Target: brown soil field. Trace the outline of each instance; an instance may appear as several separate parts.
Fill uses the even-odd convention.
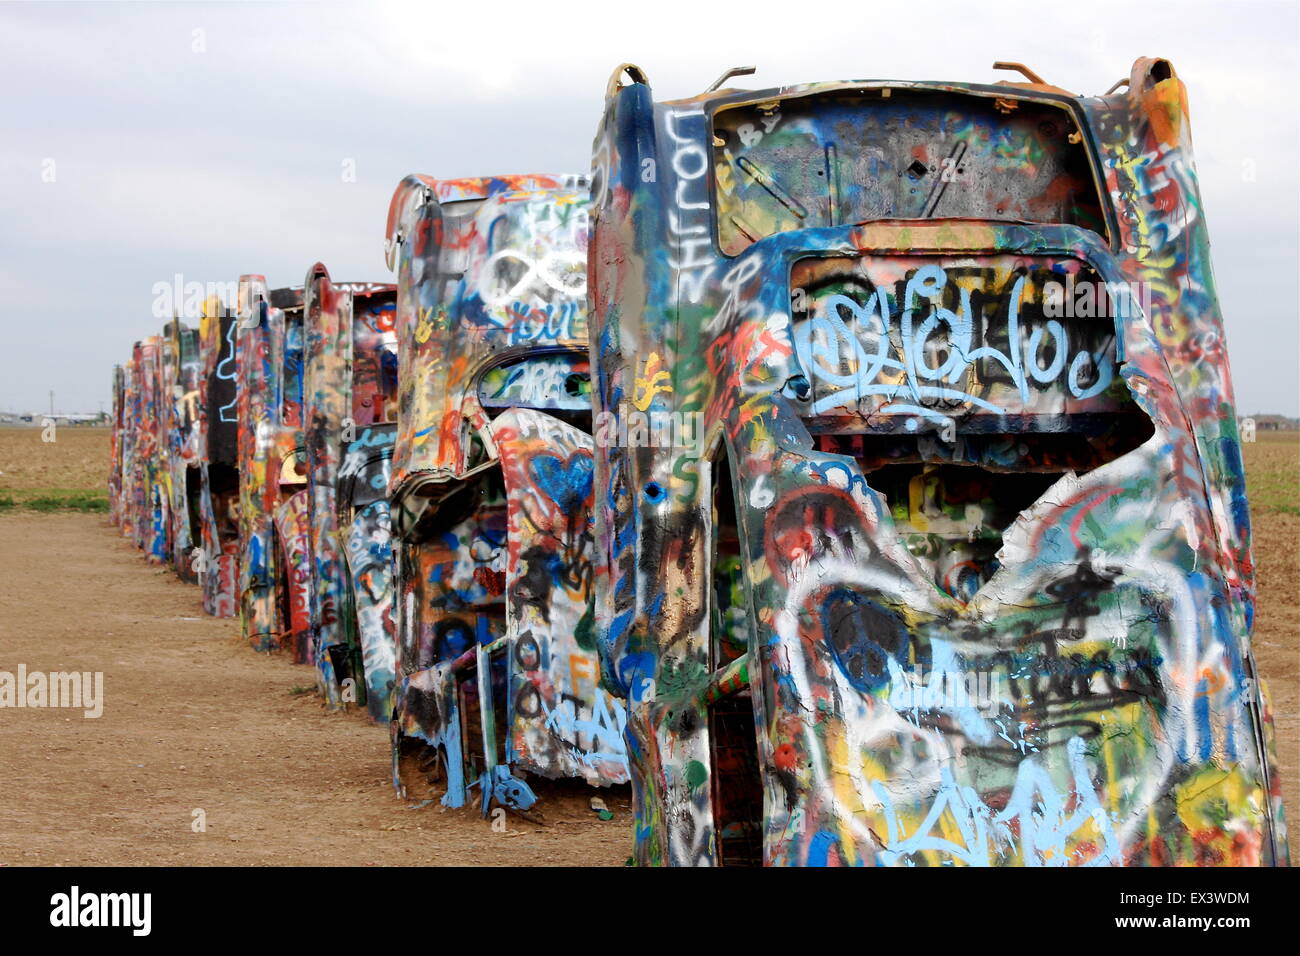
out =
[[[52,488],[106,493],[106,483],[109,470],[110,434],[108,428],[59,426],[51,436],[53,441],[44,441],[42,428],[0,428],[0,495],[11,493],[25,494]]]
[[[0,670],[103,671],[105,707],[98,720],[56,708],[0,711],[0,865],[392,865],[623,865],[632,847],[628,789],[600,792],[615,818],[601,822],[588,807],[586,788],[541,785],[545,826],[511,815],[502,834],[471,809],[407,808],[392,792],[386,730],[355,714],[328,714],[312,692],[313,674],[277,655],[257,654],[240,640],[237,622],[204,616],[196,589],[146,561],[100,514],[44,513],[28,505],[34,499],[104,493],[109,433],[99,428],[59,428],[55,443],[42,443],[40,429],[0,429]],[[1244,449],[1255,527],[1260,596],[1253,647],[1273,699],[1283,790],[1292,823],[1290,844],[1298,862],[1300,754],[1300,433],[1264,434]],[[193,832],[195,810],[204,811],[206,832]]]
[[[391,865],[622,865],[630,852],[630,804],[626,789],[602,793],[615,819],[601,822],[579,793],[563,787],[544,791],[545,826],[508,815],[504,834],[472,809],[407,808],[392,791],[387,731],[357,714],[328,714],[313,692],[313,673],[277,655],[258,654],[241,642],[237,622],[204,616],[196,589],[143,559],[101,515],[19,513],[0,515],[0,670],[103,671],[104,714],[95,720],[65,709],[7,709],[0,713],[0,865]],[[207,832],[194,832],[195,810],[204,811]]]
[[[57,507],[61,499],[96,500],[104,511],[107,507],[107,478],[109,467],[110,436],[108,428],[60,426],[50,435],[53,441],[42,440],[48,434],[40,428],[0,428],[0,510],[25,505],[35,499],[46,499],[49,505]]]

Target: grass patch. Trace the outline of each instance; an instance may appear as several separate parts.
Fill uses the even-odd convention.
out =
[[[1260,433],[1257,442],[1243,444],[1242,449],[1247,481],[1247,492],[1252,514],[1257,518],[1270,514],[1300,515],[1300,432],[1277,432],[1273,433]]]
[[[21,506],[29,510],[45,513],[60,511],[71,511],[85,513],[106,513],[109,509],[108,496],[91,492],[75,491],[60,495],[36,495],[20,502]]]
[[[290,689],[288,693],[292,696],[299,696],[314,693],[316,689],[314,686],[309,686],[299,685]]]
[[[108,513],[109,503],[106,490],[101,488],[42,486],[30,488],[0,488],[0,510],[26,510],[41,513],[64,512],[93,513]]]

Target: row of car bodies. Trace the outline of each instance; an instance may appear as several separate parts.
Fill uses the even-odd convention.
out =
[[[352,513],[383,497],[393,424],[386,422],[379,362],[395,372],[391,326],[394,286],[387,284],[332,284],[323,266],[315,265],[304,287],[270,290],[260,275],[241,277],[237,303],[206,302],[196,330],[175,318],[160,335],[137,344],[130,364],[115,371],[113,465],[110,483],[112,517],[151,559],[171,564],[181,577],[200,584],[204,609],[215,617],[239,617],[245,638],[258,650],[280,650],[317,669],[320,688],[332,707],[364,703],[377,721],[391,716],[392,658],[391,583],[385,519],[369,514],[367,539],[352,533]],[[354,447],[372,449],[379,464],[349,465]],[[361,375],[359,386],[353,380],[354,337]],[[362,592],[354,599],[351,569]],[[356,550],[351,564],[346,562],[349,541]],[[395,375],[389,374],[388,396],[394,394]]]
[[[331,707],[363,703],[376,720],[389,720],[393,685],[392,586],[386,491],[393,424],[386,419],[394,410],[396,355],[391,331],[394,287],[383,283],[333,283],[323,265],[315,265],[300,289],[268,290],[261,275],[243,276],[239,288],[239,357],[241,533],[242,549],[240,592],[244,634],[256,649],[284,648],[296,661],[315,665],[321,689]]]
[[[196,583],[198,563],[191,554],[202,538],[201,503],[204,492],[202,473],[205,411],[202,402],[206,394],[198,331],[176,321],[167,323],[160,334],[135,343],[129,363],[114,369],[112,455],[110,481],[110,517],[151,561],[172,565],[180,576]],[[217,302],[204,303],[203,313],[216,315]]]
[[[585,323],[586,181],[580,177],[519,177],[442,184],[402,183],[411,236],[430,234],[413,220],[444,215],[435,197],[455,195],[457,216],[447,216],[444,245],[406,242],[401,287],[421,298],[424,320],[399,324],[396,286],[336,282],[317,264],[298,289],[269,290],[261,275],[242,276],[235,309],[209,302],[196,332],[173,320],[167,332],[184,339],[193,394],[176,406],[198,414],[175,418],[173,468],[186,471],[192,497],[170,559],[181,574],[201,583],[208,613],[240,617],[245,638],[259,651],[282,650],[316,669],[321,692],[332,708],[358,703],[394,728],[394,784],[408,797],[403,769],[418,763],[422,789],[432,776],[446,781],[443,803],[460,806],[473,786],[481,787],[484,811],[492,800],[523,810],[534,801],[521,773],[626,783],[622,704],[599,687],[593,620],[590,382]],[[153,525],[149,474],[120,490],[135,461],[168,461],[152,451],[154,387],[132,388],[157,349],[152,341],[138,346],[131,366],[116,373],[117,392],[136,412],[114,417],[113,515],[143,548]],[[395,555],[388,489],[399,434],[406,436],[398,460],[403,534]],[[456,316],[431,343],[430,308]],[[453,419],[468,440],[463,447],[438,438]],[[449,501],[477,500],[468,524]],[[398,577],[406,611],[398,643]],[[412,410],[399,432],[399,402]],[[440,504],[420,518],[431,496]]]
[[[1232,390],[1190,140],[1185,88],[1166,60],[1143,59],[1105,96],[1081,97],[1040,81],[982,84],[856,81],[655,101],[644,72],[625,64],[610,78],[590,176],[407,177],[390,202],[386,248],[397,287],[335,286],[318,266],[297,292],[245,277],[237,316],[204,317],[196,461],[204,549],[237,562],[238,585],[214,584],[209,611],[241,611],[249,640],[315,664],[331,704],[362,700],[391,724],[394,786],[408,800],[532,807],[528,775],[633,786],[635,861],[671,865],[1273,865],[1288,861],[1270,715],[1250,650],[1255,578]],[[159,435],[129,428],[114,436],[114,516],[148,554],[168,554],[158,537]],[[220,439],[227,335],[237,383],[239,530],[231,553],[218,520],[229,484]],[[158,400],[159,343],[147,340],[117,377],[115,419],[139,422]]]

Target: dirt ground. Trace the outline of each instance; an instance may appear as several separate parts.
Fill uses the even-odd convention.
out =
[[[585,788],[538,788],[546,806],[547,827],[510,816],[502,834],[471,810],[407,809],[390,788],[387,732],[357,715],[327,715],[310,688],[313,673],[276,656],[256,654],[239,640],[237,622],[204,616],[196,589],[144,560],[100,514],[38,513],[24,506],[32,497],[102,491],[109,440],[105,429],[60,429],[56,443],[40,443],[38,429],[0,429],[0,669],[104,671],[106,704],[99,720],[61,709],[0,710],[0,865],[69,864],[332,864],[623,865],[632,847],[627,789],[601,792],[615,819],[603,823],[589,810]],[[1260,594],[1253,647],[1272,696],[1293,856],[1300,860],[1300,433],[1261,435],[1243,448],[1252,503]],[[204,811],[207,832],[193,832],[194,810]]]
[[[100,719],[86,719],[77,711],[50,708],[0,710],[0,865],[332,865],[622,865],[632,849],[628,789],[600,792],[615,818],[601,822],[581,794],[563,788],[545,792],[546,827],[510,815],[503,834],[472,810],[406,809],[391,789],[387,731],[358,715],[329,715],[305,687],[313,684],[312,672],[280,657],[255,653],[239,639],[237,622],[204,616],[196,588],[147,563],[102,515],[34,514],[19,510],[0,514],[0,670],[103,671],[105,706]],[[195,809],[204,812],[207,832],[194,833]]]
[[[1289,842],[1293,862],[1300,867],[1300,432],[1277,434],[1260,433],[1258,442],[1243,446],[1251,508],[1257,578],[1257,603],[1253,645],[1256,660],[1272,700],[1283,796],[1289,825]]]

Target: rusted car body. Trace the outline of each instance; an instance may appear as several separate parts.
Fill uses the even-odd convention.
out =
[[[393,284],[333,283],[323,264],[311,269],[304,284],[304,435],[307,452],[309,527],[312,561],[312,638],[320,685],[330,705],[365,704],[375,720],[391,720],[395,660],[393,606],[394,589],[386,488],[394,425],[387,417],[396,414],[396,341],[392,331],[396,292]]]
[[[287,649],[297,662],[316,664],[331,704],[340,704],[339,683],[355,672],[358,687],[351,699],[367,704],[378,721],[390,719],[394,661],[393,580],[386,494],[396,397],[395,286],[371,283],[330,285],[322,267],[313,270],[315,299],[307,303],[302,288],[268,291],[261,275],[242,276],[235,311],[214,297],[204,302],[199,330],[189,329],[176,318],[158,335],[135,344],[130,363],[115,370],[110,494],[112,518],[148,557],[172,564],[181,577],[201,584],[205,611],[218,616],[240,615],[246,638],[259,650]],[[334,673],[340,643],[347,648],[343,676]],[[331,337],[332,314],[349,332]],[[306,307],[315,304],[312,323],[304,323]],[[316,455],[310,454],[308,434],[315,438]]]
[[[268,291],[263,276],[245,275],[240,281],[237,335],[242,619],[246,638],[259,650],[289,649],[297,662],[314,664],[329,705],[365,704],[376,720],[390,720],[394,662],[393,575],[386,493],[396,408],[396,344],[392,329],[396,286],[370,283],[332,283],[324,266],[316,265],[303,288]]]
[[[1270,865],[1287,861],[1269,720],[1249,648],[1255,581],[1232,390],[1191,149],[1185,89],[1166,60],[1141,59],[1109,95],[1082,98],[1041,82],[978,84],[857,81],[758,91],[723,90],[656,104],[643,73],[629,64],[612,77],[595,146],[590,264],[596,424],[598,575],[597,619],[604,680],[627,699],[638,863],[664,864],[929,865]]]
[[[353,283],[343,286],[352,295],[351,360],[345,393],[350,406],[350,420],[344,427],[335,503],[349,596],[348,621],[352,629],[348,643],[360,648],[366,706],[373,720],[391,722],[396,681],[396,580],[388,490],[396,432],[398,352],[394,327],[396,312],[396,285]]]
[[[398,273],[397,323],[400,405],[390,487],[399,579],[398,679],[392,728],[395,787],[410,800],[438,795],[447,806],[461,806],[476,785],[484,813],[492,802],[524,810],[536,800],[521,774],[579,778],[598,786],[626,781],[623,706],[599,687],[590,594],[599,569],[592,561],[592,447],[585,298],[586,181],[544,175],[442,181],[413,175],[398,185],[387,221],[390,264]]]

